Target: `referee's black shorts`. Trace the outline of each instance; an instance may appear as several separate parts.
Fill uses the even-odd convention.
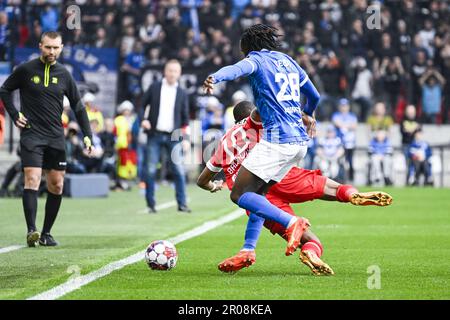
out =
[[[56,148],[47,140],[40,137],[33,137],[31,134],[25,137],[21,137],[21,159],[23,168],[30,167],[38,167],[47,170],[66,170],[67,165],[66,154],[65,150],[59,146]]]

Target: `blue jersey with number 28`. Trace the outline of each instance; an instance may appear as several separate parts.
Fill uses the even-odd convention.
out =
[[[235,65],[238,68],[232,69],[226,67],[211,75],[217,82],[233,79],[239,76],[248,75],[249,80],[252,88],[256,106],[260,114],[264,130],[263,139],[269,142],[282,144],[285,143],[296,143],[310,140],[301,119],[300,87],[308,81],[308,77],[304,70],[289,56],[281,52],[264,50],[250,52],[246,58]]]
[[[250,62],[254,64],[257,70],[250,75],[249,79],[255,99],[255,103],[262,119],[264,129],[264,139],[270,142],[283,143],[307,141],[309,139],[301,118],[300,87],[309,79],[304,70],[289,56],[283,53],[275,51],[261,50],[263,51],[252,51],[247,58]]]

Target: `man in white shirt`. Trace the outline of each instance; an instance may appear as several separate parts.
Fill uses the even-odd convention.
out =
[[[191,212],[187,205],[186,198],[185,174],[183,166],[182,156],[182,149],[178,138],[181,134],[185,139],[189,132],[189,120],[188,97],[187,93],[178,85],[178,81],[181,75],[181,64],[176,60],[171,60],[166,63],[164,70],[164,77],[162,81],[153,83],[145,93],[143,99],[143,106],[142,110],[145,110],[143,120],[141,125],[148,134],[148,156],[147,158],[148,166],[146,186],[146,199],[149,213],[156,213],[155,205],[156,203],[154,195],[157,166],[160,161],[161,150],[164,149],[168,151],[170,165],[172,170],[176,193],[176,197],[179,212]]]

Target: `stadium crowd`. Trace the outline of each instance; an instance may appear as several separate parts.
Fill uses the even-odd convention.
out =
[[[10,61],[13,47],[36,47],[42,31],[57,30],[62,32],[65,45],[80,45],[100,48],[115,47],[120,48],[120,70],[117,115],[116,119],[103,119],[96,110],[93,96],[85,95],[85,103],[92,103],[92,109],[89,113],[101,152],[92,159],[84,159],[73,140],[76,128],[69,120],[67,128],[69,155],[73,155],[75,172],[101,171],[109,173],[120,187],[120,176],[125,178],[144,175],[142,165],[138,165],[135,172],[117,173],[113,159],[120,150],[135,150],[127,156],[135,162],[144,162],[137,146],[144,143],[139,133],[142,70],[147,67],[160,67],[169,59],[178,59],[184,68],[196,68],[200,70],[215,70],[226,64],[231,64],[242,58],[237,40],[243,29],[257,23],[265,23],[277,27],[283,35],[282,49],[297,60],[309,75],[321,94],[321,101],[317,111],[318,120],[332,122],[323,138],[312,141],[305,167],[318,167],[337,180],[353,180],[353,152],[356,146],[356,125],[365,121],[374,133],[369,147],[370,163],[369,183],[391,184],[392,150],[388,129],[395,123],[400,123],[403,151],[408,164],[408,180],[410,184],[418,184],[418,175],[424,173],[426,183],[431,183],[429,159],[431,155],[429,145],[423,141],[420,129],[422,123],[450,123],[450,2],[443,0],[421,1],[417,0],[385,1],[351,0],[125,0],[77,0],[73,1],[51,0],[0,0],[0,61]],[[244,99],[251,99],[244,80],[229,85],[223,95],[204,99],[200,96],[192,98],[191,117],[202,121],[202,129],[226,130],[230,125],[227,108]],[[67,20],[72,18],[65,9],[71,5],[78,5],[81,11],[81,27],[70,31],[66,26]],[[367,10],[370,5],[379,5],[379,25],[374,27],[368,23],[372,13]]]

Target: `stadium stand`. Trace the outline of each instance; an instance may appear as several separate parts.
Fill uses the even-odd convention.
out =
[[[450,125],[450,2],[442,0],[423,1],[419,0],[380,1],[358,0],[171,0],[80,0],[68,1],[60,0],[44,1],[0,0],[0,60],[14,65],[17,50],[37,46],[39,32],[55,28],[62,31],[66,48],[119,49],[116,67],[117,85],[99,85],[100,96],[107,87],[109,91],[105,95],[114,97],[114,102],[99,106],[106,118],[115,117],[118,104],[126,100],[132,101],[138,115],[141,95],[153,80],[159,78],[161,67],[167,59],[176,58],[182,62],[184,74],[181,83],[191,95],[191,118],[194,123],[207,121],[206,103],[199,89],[204,78],[210,71],[241,59],[237,39],[244,28],[256,23],[266,23],[277,27],[283,35],[282,49],[298,60],[317,86],[322,97],[317,116],[325,126],[336,109],[341,98],[350,100],[352,110],[358,117],[357,139],[354,160],[355,184],[367,184],[367,150],[372,134],[365,123],[377,102],[383,102],[395,123],[389,130],[389,137],[394,148],[393,163],[393,181],[395,185],[404,185],[407,168],[402,149],[399,124],[403,118],[406,106],[411,104],[417,107],[417,120],[423,125],[425,139],[433,148],[432,165],[436,185],[450,186]],[[224,116],[235,101],[231,98],[236,91],[241,90],[251,99],[251,93],[245,80],[218,87],[217,97],[222,107],[214,115]],[[72,12],[66,10],[72,5],[79,6],[81,14],[80,28],[71,29],[67,27],[74,17]],[[14,156],[5,155],[10,147],[4,145],[0,150],[0,166],[2,175]],[[374,27],[368,24],[372,14],[367,10],[369,6],[375,6],[375,21],[380,23]],[[5,130],[5,145],[9,140],[8,119]],[[424,94],[435,103],[423,103]],[[91,74],[84,77],[88,80],[93,79]],[[219,124],[226,121],[213,120]],[[130,70],[139,70],[131,75]]]

